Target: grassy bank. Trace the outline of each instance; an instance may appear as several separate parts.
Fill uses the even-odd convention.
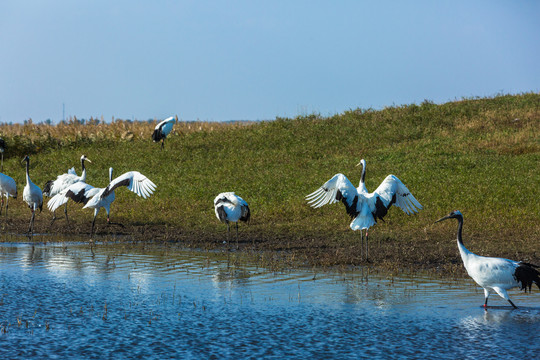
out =
[[[425,208],[417,216],[407,216],[398,208],[391,209],[384,221],[374,226],[370,234],[372,261],[389,267],[456,269],[461,267],[455,241],[456,223],[449,222],[433,225],[433,221],[455,209],[461,210],[465,217],[464,238],[467,246],[476,253],[540,262],[540,94],[521,94],[459,101],[438,105],[429,102],[374,110],[353,110],[327,118],[315,115],[250,124],[178,123],[174,134],[167,139],[165,152],[151,142],[150,135],[155,124],[119,121],[110,124],[22,125],[2,125],[0,131],[8,146],[3,171],[18,182],[20,198],[11,202],[11,220],[3,228],[26,228],[30,213],[23,203],[24,167],[20,162],[25,152],[31,155],[31,179],[40,186],[74,165],[80,174],[79,157],[84,153],[94,162],[88,166],[87,181],[95,186],[106,186],[108,166],[113,166],[117,175],[130,170],[139,170],[158,185],[155,195],[146,201],[123,189],[119,190],[110,217],[132,227],[120,231],[159,241],[182,241],[197,247],[219,247],[227,229],[215,218],[212,201],[220,191],[234,191],[248,201],[252,209],[252,222],[249,227],[241,226],[241,245],[264,250],[284,250],[278,254],[289,260],[318,265],[360,264],[359,233],[349,230],[349,220],[341,203],[312,210],[303,199],[336,173],[342,172],[356,185],[360,179],[360,168],[355,166],[362,157],[367,161],[366,186],[372,192],[390,172],[399,177]],[[64,230],[64,219],[47,229],[50,214],[46,211],[37,217],[36,229],[41,232],[89,231],[92,214],[76,205],[70,205],[70,213],[75,223],[74,230]],[[97,222],[102,232],[114,232],[119,229],[105,229],[103,213]]]

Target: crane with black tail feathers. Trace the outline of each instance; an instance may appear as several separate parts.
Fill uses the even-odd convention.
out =
[[[77,175],[74,168],[69,169],[68,172],[60,175],[54,180],[49,180],[45,185],[42,192],[44,196],[51,198],[58,194],[73,184],[79,182],[86,183],[86,174],[85,161],[92,162],[83,154],[80,159],[81,163],[82,171],[81,177]],[[66,221],[69,223],[67,212],[67,202],[66,202],[64,210]],[[56,219],[55,213],[53,210],[53,217],[51,221],[50,225],[52,225]]]
[[[165,149],[164,148],[164,142],[166,138],[170,133],[172,130],[175,123],[178,119],[177,115],[173,117],[172,116],[162,121],[157,124],[153,133],[152,134],[152,138],[153,142],[157,142],[162,141],[161,146],[161,150]]]
[[[26,185],[23,191],[23,199],[27,204],[31,210],[32,215],[28,232],[29,236],[33,234],[33,230],[35,215],[36,210],[39,208],[40,212],[42,211],[43,201],[43,197],[41,189],[31,181],[29,174],[29,166],[30,160],[28,155],[26,155],[22,162],[26,162]]]
[[[339,173],[335,175],[318,189],[305,197],[311,207],[318,208],[328,204],[332,204],[341,201],[345,206],[347,213],[353,221],[349,224],[353,231],[360,230],[361,236],[361,251],[363,257],[364,249],[364,242],[362,230],[366,231],[365,250],[365,260],[369,261],[368,231],[370,227],[376,224],[378,219],[382,220],[392,205],[396,206],[402,209],[407,215],[417,213],[422,206],[411,193],[405,185],[394,175],[388,175],[375,191],[370,194],[367,190],[365,184],[366,163],[363,158],[358,165],[362,165],[363,167],[359,188],[355,188],[345,175]]]
[[[540,267],[528,263],[501,258],[480,256],[471,252],[464,246],[462,238],[463,216],[460,211],[456,210],[436,221],[439,222],[448,219],[455,219],[458,221],[457,242],[458,248],[465,268],[469,276],[480,286],[484,289],[485,301],[483,306],[487,309],[488,298],[491,292],[495,292],[501,297],[509,302],[513,308],[518,308],[510,299],[506,291],[519,286],[521,290],[530,291],[534,282],[540,290],[540,273],[537,269]]]
[[[251,216],[249,205],[244,199],[232,192],[222,192],[214,200],[214,205],[216,217],[222,222],[227,224],[227,241],[230,248],[230,222],[234,222],[236,226],[236,246],[238,250],[238,221],[241,221],[249,223]]]
[[[70,198],[74,202],[85,204],[83,208],[89,208],[94,209],[94,215],[91,230],[91,236],[94,232],[95,222],[98,213],[101,208],[104,208],[107,214],[107,224],[124,226],[119,223],[112,223],[110,220],[110,207],[115,198],[115,191],[118,187],[125,186],[131,191],[145,199],[154,193],[156,185],[149,179],[138,171],[130,171],[123,174],[114,179],[112,178],[113,172],[112,166],[109,170],[109,183],[106,188],[97,188],[82,182],[73,184],[60,193],[56,195],[49,201],[47,205],[51,211],[68,202]]]

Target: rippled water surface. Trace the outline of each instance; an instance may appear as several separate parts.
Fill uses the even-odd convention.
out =
[[[490,301],[496,308],[482,309],[483,293],[469,280],[440,280],[421,276],[393,277],[360,270],[333,273],[311,271],[271,272],[252,266],[228,267],[226,258],[222,260],[204,253],[124,250],[114,246],[97,246],[92,253],[86,244],[0,244],[0,354],[4,358],[160,358],[362,358],[528,358],[536,358],[540,349],[538,338],[540,327],[540,293],[536,290],[532,295],[511,291],[511,298],[521,308],[512,311],[504,301],[493,296]]]

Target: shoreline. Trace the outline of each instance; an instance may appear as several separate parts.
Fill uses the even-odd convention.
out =
[[[226,243],[226,231],[215,233],[191,230],[171,226],[149,225],[131,225],[127,224],[123,227],[99,223],[96,227],[97,233],[90,239],[90,224],[86,221],[70,220],[70,225],[66,226],[65,219],[60,218],[45,232],[49,219],[36,219],[35,234],[31,239],[24,234],[28,227],[27,221],[16,219],[8,219],[7,228],[4,221],[2,242],[28,242],[23,240],[37,241],[41,243],[74,241],[83,243],[110,242],[125,246],[128,251],[130,247],[157,248],[163,247],[170,251],[191,250],[201,252],[231,253],[234,262],[249,261],[273,271],[284,271],[290,269],[317,268],[322,271],[343,270],[357,267],[377,271],[383,271],[395,275],[406,273],[427,273],[439,277],[463,278],[467,276],[454,240],[444,239],[435,240],[430,238],[402,241],[389,238],[379,238],[380,233],[370,237],[370,261],[362,260],[359,240],[329,241],[324,234],[318,236],[311,233],[301,237],[288,234],[272,234],[262,233],[252,229],[241,229],[239,235],[239,250],[233,235],[230,251]],[[534,257],[531,262],[540,262]]]

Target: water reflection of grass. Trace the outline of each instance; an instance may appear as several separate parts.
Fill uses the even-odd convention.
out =
[[[249,202],[252,209],[252,225],[240,227],[240,244],[248,255],[232,254],[233,263],[241,256],[253,256],[269,267],[281,261],[285,267],[298,265],[343,266],[362,264],[357,235],[348,228],[348,219],[340,204],[315,210],[306,205],[304,197],[336,172],[343,172],[356,184],[361,173],[355,166],[362,157],[368,164],[367,187],[373,191],[387,174],[393,173],[401,178],[425,207],[417,216],[407,217],[397,209],[390,211],[386,219],[373,228],[371,234],[373,263],[391,269],[413,268],[434,269],[441,272],[463,272],[454,240],[455,227],[451,224],[431,227],[434,220],[454,209],[460,209],[467,218],[465,234],[470,249],[477,253],[540,262],[540,209],[538,204],[540,176],[538,165],[540,161],[540,94],[524,94],[481,99],[468,99],[437,105],[431,102],[389,107],[382,110],[359,109],[328,117],[309,115],[269,122],[243,124],[178,124],[164,151],[150,141],[152,123],[116,121],[112,124],[77,123],[55,126],[33,124],[0,126],[8,147],[3,171],[14,178],[22,189],[25,174],[19,159],[27,152],[32,156],[32,179],[39,185],[74,166],[83,153],[94,161],[88,168],[88,182],[96,186],[106,185],[108,166],[114,167],[117,174],[137,169],[157,184],[157,192],[145,201],[119,189],[112,213],[113,220],[127,225],[126,229],[105,226],[103,214],[97,218],[100,236],[124,235],[119,241],[140,241],[148,243],[179,243],[188,248],[221,251],[226,229],[213,215],[212,200],[220,191],[235,191]],[[47,228],[50,214],[46,211],[38,217],[37,231],[43,233],[88,234],[92,214],[70,204],[71,228],[59,220],[52,229]],[[21,201],[12,201],[9,220],[0,224],[6,232],[26,228],[30,215]]]

